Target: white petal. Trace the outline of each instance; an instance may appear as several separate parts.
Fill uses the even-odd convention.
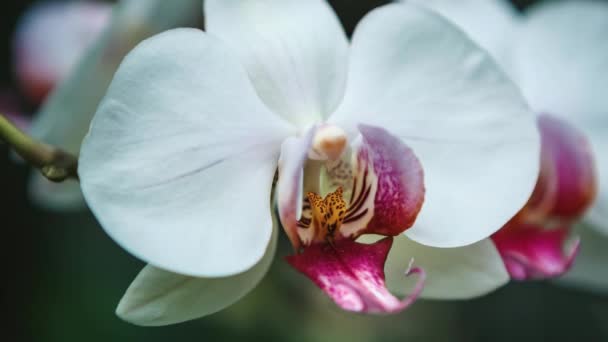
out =
[[[576,231],[581,240],[581,248],[572,268],[561,278],[557,280],[557,283],[567,286],[586,290],[603,294],[608,294],[608,269],[606,266],[606,260],[608,260],[608,237],[591,230],[589,226],[580,226]]]
[[[278,164],[278,173],[279,177],[276,186],[276,193],[277,209],[280,221],[290,241],[296,250],[300,248],[300,240],[297,223],[301,219],[304,188],[304,166],[307,159],[314,136],[317,128],[313,127],[302,137],[291,137],[285,140],[282,144],[280,158]]]
[[[82,148],[79,172],[83,191],[87,202],[108,233],[126,249],[154,266],[180,274],[204,277],[228,276],[248,270],[261,259],[271,236],[270,192],[282,140],[294,129],[267,109],[259,99],[247,78],[246,72],[220,41],[196,29],[174,29],[144,41],[125,58],[96,114]]]
[[[451,21],[464,31],[474,41],[484,48],[503,65],[508,63],[511,42],[517,26],[519,18],[513,6],[507,0],[403,0],[423,5],[439,13]]]
[[[185,0],[168,2],[164,0],[125,0],[116,5],[110,23],[100,37],[76,65],[65,81],[59,85],[46,101],[33,123],[31,134],[42,141],[58,146],[74,154],[78,154],[83,139],[86,134],[93,116],[121,60],[134,46],[144,39],[168,29],[194,23],[200,15],[200,0]],[[55,194],[44,193],[33,195],[38,199],[42,199],[48,207],[57,207]],[[62,190],[53,190],[74,194],[69,188]],[[32,189],[32,192],[44,191],[45,187]],[[78,208],[84,205],[75,202]],[[63,186],[59,185],[55,189]]]
[[[262,260],[248,271],[234,276],[219,278],[195,278],[164,271],[149,265],[142,270],[130,286],[121,300],[116,311],[117,315],[128,322],[143,326],[158,326],[178,323],[194,319],[215,313],[235,303],[252,290],[262,279],[269,269],[275,254],[277,235],[277,228],[275,228],[272,240]]]
[[[278,114],[297,124],[305,125],[326,117],[336,108],[342,98],[346,76],[348,48],[347,38],[336,16],[325,0],[261,0],[257,1],[243,0],[209,0],[204,2],[207,31],[224,39],[241,58],[259,95],[268,106]]]
[[[593,149],[599,180],[599,190],[595,205],[590,211],[587,216],[591,227],[608,236],[608,135],[606,134],[608,126],[603,126],[603,129],[590,130],[588,126],[586,132]],[[601,122],[599,119],[597,125],[601,127],[602,124],[608,124],[608,121]],[[608,108],[605,113],[604,120],[608,120]]]
[[[364,19],[354,33],[348,86],[343,104],[331,120],[351,129],[358,123],[380,126],[403,139],[421,161],[425,178],[426,198],[416,224],[405,234],[419,243],[437,247],[455,247],[467,245],[484,239],[504,225],[526,202],[532,192],[539,171],[540,141],[534,116],[527,108],[516,87],[499,70],[491,58],[446,21],[427,11],[412,5],[398,4],[376,9]]]
[[[467,299],[487,294],[505,284],[509,281],[509,276],[499,254],[489,238],[469,246],[454,248],[437,248],[424,246],[413,241],[404,236],[395,237],[393,246],[389,254],[385,268],[387,284],[391,291],[398,294],[406,295],[413,285],[404,275],[410,261],[413,257],[415,266],[422,268],[428,276],[421,297],[432,299]]]
[[[516,43],[514,64],[517,79],[534,110],[564,117],[577,126],[587,134],[594,149],[599,173],[600,192],[596,207],[592,213],[592,218],[600,215],[602,223],[595,226],[608,233],[608,191],[608,105],[608,98],[605,93],[608,88],[608,4],[597,1],[559,1],[540,6],[531,11]]]
[[[576,0],[555,2],[534,8],[529,14],[522,28],[514,49],[514,56],[518,82],[533,108],[538,111],[549,112],[555,115],[565,115],[581,123],[585,119],[604,122],[602,129],[606,128],[608,105],[608,100],[605,95],[605,91],[608,87],[608,44],[606,44],[606,32],[608,32],[608,4],[595,1]]]

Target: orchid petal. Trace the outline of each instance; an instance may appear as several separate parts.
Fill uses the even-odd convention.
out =
[[[484,295],[506,284],[510,279],[499,254],[489,238],[469,246],[454,248],[437,248],[424,246],[413,241],[404,236],[399,236],[394,239],[393,247],[389,253],[385,268],[387,285],[390,290],[398,294],[404,294],[411,285],[401,275],[403,269],[412,258],[415,264],[424,269],[427,275],[427,280],[420,298],[437,299],[468,299]]]
[[[313,137],[316,129],[312,128],[303,138],[290,137],[285,140],[282,145],[280,157],[278,164],[279,177],[276,190],[277,207],[280,221],[293,246],[297,250],[300,246],[300,238],[298,235],[298,222],[301,217],[303,199],[304,165],[307,159]]]
[[[437,12],[451,21],[464,31],[470,38],[484,48],[504,66],[508,65],[510,44],[519,24],[519,17],[514,7],[506,0],[461,0],[457,1],[451,0],[404,0],[402,1],[412,2],[425,6]]]
[[[587,129],[588,134],[587,135],[592,145],[598,173],[599,191],[595,205],[591,209],[585,218],[586,218],[591,227],[608,236],[608,181],[606,174],[606,170],[608,170],[608,142],[605,129],[601,132],[597,131],[592,133]]]
[[[82,55],[96,39],[109,22],[111,10],[111,6],[107,3],[88,1],[90,2],[71,2],[67,3],[53,2],[34,5],[21,20],[17,28],[15,40],[15,63],[16,75],[24,91],[33,101],[38,102],[42,101],[53,87],[67,76]]]
[[[200,0],[167,1],[163,0],[123,0],[116,5],[109,24],[93,45],[88,50],[61,84],[50,95],[36,116],[31,129],[31,134],[42,141],[59,147],[73,154],[78,154],[83,140],[87,132],[94,114],[121,60],[137,43],[155,34],[172,28],[195,23],[200,14]],[[44,201],[43,205],[55,208],[61,206],[67,208],[84,206],[79,189],[73,186],[49,186],[48,181],[36,173],[30,184],[35,199]],[[46,192],[50,188],[54,189],[50,192]]]
[[[498,68],[489,56],[443,19],[426,10],[413,5],[393,4],[372,11],[360,24],[354,33],[348,86],[344,102],[330,121],[354,133],[359,123],[388,128],[411,148],[420,160],[424,171],[426,192],[424,204],[416,222],[405,234],[419,243],[439,247],[454,247],[467,245],[487,237],[505,224],[527,201],[534,187],[539,170],[540,142],[534,116],[528,109],[518,90]]]
[[[207,31],[225,40],[241,58],[259,95],[269,108],[290,121],[303,126],[327,117],[338,105],[342,98],[346,76],[346,64],[348,56],[348,41],[339,21],[325,0],[262,0],[258,1],[240,0],[229,1],[221,0],[205,0],[204,5]]]
[[[413,152],[398,138],[393,136],[384,129],[372,126],[360,125],[359,129],[362,139],[354,155],[356,168],[354,187],[345,220],[340,232],[348,237],[356,237],[362,234],[376,234],[388,236],[398,235],[413,225],[424,201],[424,184],[422,167]]]
[[[425,272],[418,268],[408,268],[406,264],[401,271],[402,277],[412,274],[418,274],[419,276],[416,286],[408,296],[402,300],[397,299],[385,288],[384,273],[384,264],[392,244],[392,238],[388,237],[373,244],[361,244],[348,239],[337,240],[333,246],[325,244],[314,244],[305,248],[303,253],[287,257],[287,261],[295,268],[307,276],[318,286],[339,306],[344,310],[363,313],[395,313],[405,309],[414,302],[422,290],[425,278]]]
[[[220,41],[196,29],[175,29],[146,40],[137,47],[125,58],[96,114],[83,144],[79,171],[83,192],[89,205],[107,233],[128,251],[156,267],[172,272],[198,277],[225,277],[248,270],[262,258],[271,236],[271,187],[282,140],[293,133],[293,128],[269,111],[258,98],[247,78],[246,72]]]
[[[592,217],[596,227],[604,232],[608,232],[608,137],[605,132],[608,125],[608,99],[605,95],[605,89],[608,89],[608,50],[605,43],[608,30],[608,5],[602,2],[581,0],[552,2],[533,7],[528,16],[514,50],[514,61],[516,77],[524,93],[535,110],[565,117],[587,135],[594,150],[599,173],[599,186],[600,192],[596,207],[592,211]]]
[[[552,161],[557,183],[557,190],[555,196],[551,215],[564,218],[570,218],[582,215],[588,208],[595,198],[597,181],[595,173],[594,162],[591,148],[584,135],[580,132],[561,120],[547,115],[541,115],[538,120],[542,138],[542,155],[547,154]]]
[[[230,277],[214,278],[194,278],[165,271],[149,265],[142,270],[130,286],[121,300],[116,311],[118,316],[131,323],[143,326],[158,326],[178,323],[212,314],[225,308],[236,302],[252,290],[262,279],[267,272],[274,257],[277,239],[277,232],[275,228],[272,240],[263,258],[254,267],[247,271]]]
[[[578,239],[566,246],[570,231],[569,227],[549,228],[516,223],[508,225],[493,235],[492,239],[498,250],[512,279],[518,280],[545,279],[560,276],[570,269],[578,252],[580,243]]]

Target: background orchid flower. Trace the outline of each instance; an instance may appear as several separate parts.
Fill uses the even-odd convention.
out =
[[[570,238],[572,227],[590,207],[596,196],[597,180],[591,148],[584,135],[562,120],[546,115],[540,115],[538,121],[542,139],[541,150],[541,168],[536,187],[528,202],[521,211],[500,230],[491,237],[501,255],[512,278],[518,280],[550,278],[562,275],[572,266],[579,249],[579,237]]]
[[[500,1],[472,0],[459,1],[433,0],[424,3],[456,23],[495,57],[521,88],[532,108],[538,112],[553,115],[558,117],[539,116],[539,126],[543,134],[543,165],[537,188],[528,205],[507,227],[493,238],[506,259],[506,264],[514,278],[549,277],[563,274],[571,265],[579,243],[568,239],[572,224],[580,217],[593,202],[598,181],[594,172],[596,165],[599,172],[599,194],[595,205],[583,220],[604,234],[608,225],[608,217],[605,213],[608,172],[606,161],[608,139],[602,131],[608,118],[608,105],[599,89],[606,89],[608,72],[607,56],[602,39],[608,25],[608,5],[600,2],[586,1],[556,1],[536,6],[524,16],[517,15],[507,2]],[[499,23],[500,33],[483,24],[489,20]],[[524,226],[529,229],[513,229],[514,226]],[[595,151],[595,163],[590,154]],[[592,273],[606,272],[602,269]],[[598,243],[590,243],[589,248]],[[584,254],[589,258],[590,252]]]
[[[109,20],[111,6],[106,3],[90,1],[64,3],[60,2],[39,3],[30,8],[19,21],[15,33],[13,45],[14,54],[13,59],[13,66],[16,79],[23,93],[31,104],[37,105],[42,102],[52,88],[66,77],[80,57],[98,36]],[[13,91],[3,90],[0,96],[0,112],[5,115],[22,130],[29,130],[31,119],[26,110],[16,104],[16,95]]]
[[[160,0],[122,0],[115,5],[108,23],[97,39],[77,62],[68,76],[48,98],[36,116],[30,134],[41,140],[59,147],[73,154],[78,154],[83,140],[95,111],[123,57],[137,44],[146,38],[165,30],[177,27],[195,25],[200,17],[201,2],[197,0],[164,1]],[[42,206],[54,209],[68,209],[85,207],[78,182],[68,181],[60,184],[52,183],[36,173],[30,181],[30,193],[33,200]],[[33,60],[26,52],[31,50],[23,48],[24,59],[23,74],[35,72],[35,77],[40,77],[40,72],[33,69],[32,64],[40,65],[37,60]],[[35,34],[39,25],[34,25],[32,31],[24,29],[22,35]],[[59,6],[84,6],[77,3]],[[66,37],[62,35],[61,42],[65,41]],[[23,39],[17,39],[18,46]],[[31,48],[39,48],[38,44]]]
[[[40,103],[57,83],[64,79],[89,47],[97,38],[109,21],[111,12],[111,5],[107,3],[90,1],[81,1],[77,2],[56,2],[40,3],[32,7],[21,20],[15,34],[14,53],[15,72],[21,87],[34,103]]]
[[[350,45],[336,17],[325,1],[205,1],[206,32],[192,29],[171,30],[140,43],[122,62],[93,120],[82,148],[79,173],[85,199],[108,234],[129,252],[150,263],[135,279],[116,311],[125,320],[142,325],[172,324],[213,313],[237,301],[263,278],[274,255],[277,232],[271,213],[276,212],[296,251],[287,261],[314,281],[343,309],[364,312],[392,312],[406,307],[411,299],[400,302],[384,288],[383,264],[392,240],[416,241],[421,250],[465,246],[485,239],[511,218],[530,196],[538,173],[539,139],[534,120],[516,89],[484,52],[442,19],[416,6],[388,5],[375,10],[361,20]],[[485,292],[508,279],[503,267],[495,268],[501,257],[489,253],[485,245],[466,248],[468,260],[487,257],[478,269],[487,276]],[[429,271],[436,274],[449,265],[452,275],[472,267],[459,264],[463,255],[456,251],[454,262]],[[368,246],[353,240],[367,232],[390,237]],[[276,206],[271,204],[271,190],[277,167]],[[410,258],[400,260],[399,275],[403,278]],[[448,285],[434,294],[449,296]],[[407,236],[391,238],[407,229]]]

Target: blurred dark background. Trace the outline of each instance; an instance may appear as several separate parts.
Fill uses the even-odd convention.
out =
[[[212,340],[233,341],[258,339],[264,341],[566,341],[608,341],[608,299],[546,282],[512,284],[484,298],[463,302],[433,302],[421,301],[402,314],[388,317],[359,316],[341,312],[310,283],[287,266],[280,257],[276,259],[268,277],[246,298],[226,310],[206,318],[174,326],[159,328],[140,328],[123,322],[114,315],[114,309],[123,293],[143,264],[125,252],[105,235],[88,212],[68,214],[58,214],[38,209],[28,202],[25,192],[29,168],[12,161],[6,146],[0,144],[0,233],[0,258],[3,278],[0,284],[0,341],[163,341]],[[0,2],[0,89],[15,88],[11,60],[11,45],[15,26],[20,16],[34,1],[6,1]],[[365,12],[387,1],[357,0],[330,1],[350,33]],[[289,254],[288,242],[281,240],[278,256]],[[524,9],[537,0],[514,1],[519,9]],[[36,110],[32,104],[22,101],[20,105],[28,111]]]

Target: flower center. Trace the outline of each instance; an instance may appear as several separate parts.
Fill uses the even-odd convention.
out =
[[[316,228],[314,240],[317,241],[325,241],[332,244],[335,236],[335,232],[339,230],[345,217],[347,209],[345,200],[343,198],[343,190],[341,186],[335,191],[328,194],[324,199],[316,193],[310,192],[306,195],[311,208],[312,218],[312,224]]]

